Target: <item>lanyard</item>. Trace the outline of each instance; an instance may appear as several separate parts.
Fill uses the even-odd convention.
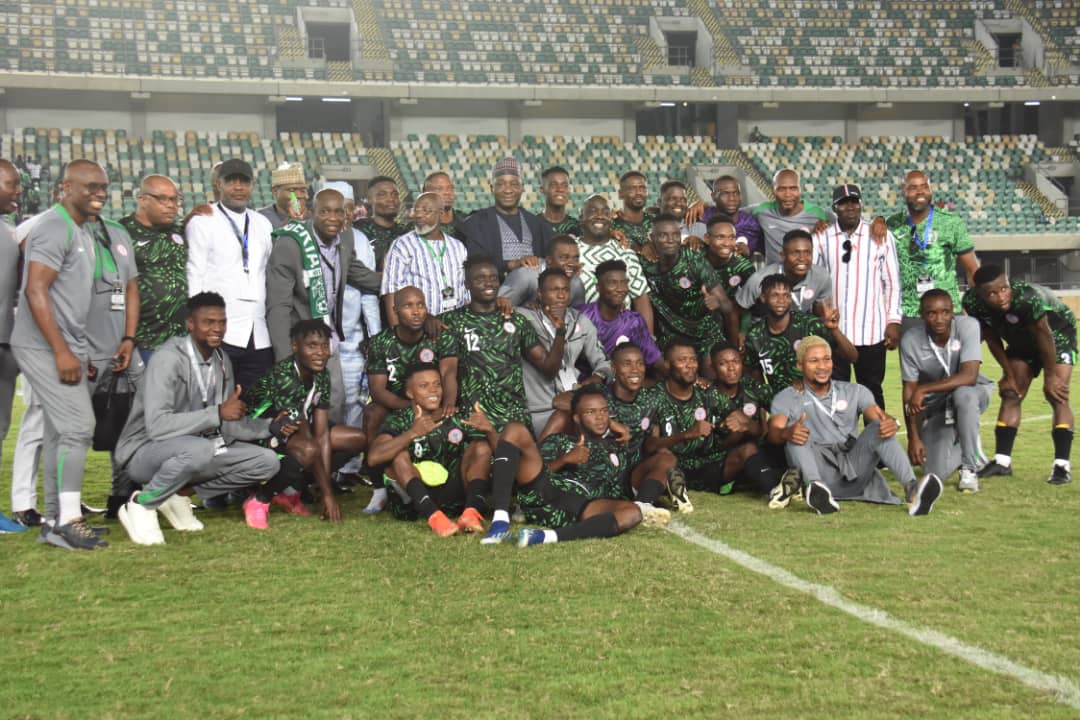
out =
[[[925,253],[929,245],[929,239],[934,213],[934,207],[931,205],[925,224],[923,236],[920,238],[917,232],[915,223],[909,215],[908,223],[912,231],[912,238],[921,251]]]
[[[316,387],[315,377],[313,373],[312,384],[311,388],[306,397],[303,406],[303,412],[306,419],[310,419],[309,409],[312,402]],[[301,383],[303,386],[303,379],[298,365],[294,359],[294,368]]]
[[[819,401],[816,394],[811,390],[807,389],[807,393],[818,408],[822,412],[832,419],[836,413],[837,405],[835,386],[831,386],[829,394],[825,397],[830,400],[830,409],[826,410],[825,406]]]
[[[104,272],[108,269],[117,273],[117,277],[116,282],[119,283],[119,271],[115,261],[115,257],[112,252],[111,248],[112,242],[108,229],[104,222],[98,219],[96,227],[100,228],[102,234],[92,233],[94,240],[95,279],[104,279]],[[105,261],[104,254],[108,254],[108,262]],[[114,284],[115,283],[110,283],[110,287]],[[100,252],[97,250],[100,246]]]
[[[418,237],[420,238],[436,266],[439,276],[441,284],[445,286],[443,263],[447,250],[447,244],[445,238],[440,244],[440,251],[437,257],[435,250],[431,244],[424,236],[417,232]]]
[[[242,253],[243,268],[245,273],[249,273],[249,252],[248,245],[250,217],[245,209],[244,215],[244,228],[242,234],[232,218],[225,209],[222,203],[218,202],[218,206],[222,213],[228,221],[241,247]]]
[[[212,354],[209,362],[209,366],[205,378],[202,373],[201,366],[192,341],[189,336],[189,342],[186,349],[195,374],[201,397],[203,408],[208,407],[209,393],[214,381],[213,378],[214,373],[213,362],[214,353]]]
[[[321,247],[316,243],[316,248],[322,261],[327,267],[329,271],[331,282],[331,286],[327,287],[325,282],[326,291],[331,320],[336,322],[336,317],[337,313],[336,306],[337,280],[337,273],[338,271],[336,263],[325,255]],[[338,261],[340,261],[340,246],[333,249]],[[334,302],[329,302],[330,297],[334,297]]]
[[[944,359],[939,351],[938,346],[927,333],[927,337],[930,347],[938,361],[943,367],[946,376],[951,375],[952,338],[951,334],[946,343],[944,357]]]

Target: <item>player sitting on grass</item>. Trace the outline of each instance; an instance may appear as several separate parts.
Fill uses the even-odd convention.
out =
[[[921,465],[925,471],[945,480],[959,467],[958,491],[971,493],[978,492],[979,484],[976,472],[980,462],[979,430],[980,416],[987,409],[994,384],[979,372],[982,359],[981,343],[978,323],[974,318],[954,315],[953,300],[947,291],[935,287],[924,293],[920,300],[920,313],[925,327],[912,327],[901,339],[900,354],[906,424],[908,432],[908,457],[913,465]]]
[[[532,481],[517,486],[518,505],[528,521],[551,529],[522,529],[518,536],[518,547],[591,538],[613,537],[642,523],[644,512],[647,524],[664,525],[671,515],[663,509],[611,498],[622,496],[620,470],[625,465],[625,455],[617,442],[606,438],[610,425],[608,404],[600,388],[588,384],[576,391],[571,402],[571,410],[575,426],[575,433],[549,435],[541,444],[542,464],[537,457],[522,455],[519,476],[534,477]]]
[[[293,514],[306,516],[312,514],[304,506],[297,488],[304,485],[304,472],[311,472],[322,492],[323,518],[335,522],[341,521],[341,511],[334,497],[331,481],[333,450],[354,455],[365,450],[367,438],[363,430],[343,425],[331,426],[329,421],[330,377],[327,365],[330,355],[330,328],[320,319],[298,321],[290,330],[291,355],[277,363],[247,391],[244,398],[252,417],[275,418],[283,413],[299,427],[288,437],[278,434],[264,443],[281,454],[281,468],[273,480],[260,486],[243,505],[246,523],[254,529],[267,529],[270,504],[278,505]]]
[[[994,459],[978,473],[980,477],[1012,475],[1012,448],[1020,425],[1022,403],[1034,378],[1045,371],[1043,393],[1053,412],[1053,428],[1054,462],[1047,483],[1064,484],[1071,481],[1070,459],[1074,418],[1069,402],[1069,387],[1072,369],[1077,359],[1076,315],[1046,287],[1017,280],[1010,281],[998,266],[982,266],[974,275],[974,286],[965,293],[962,304],[965,311],[980,322],[983,338],[1004,372],[999,384],[1001,401],[995,433],[996,447]]]
[[[738,485],[763,495],[778,483],[779,473],[758,472],[769,465],[759,453],[757,438],[753,436],[750,419],[714,386],[703,388],[699,382],[697,351],[690,340],[675,340],[665,348],[665,357],[668,367],[668,378],[654,387],[659,397],[651,422],[651,436],[645,440],[646,453],[669,449],[675,454],[680,468],[686,474],[688,487],[693,490],[704,490],[727,495]]]
[[[364,414],[365,430],[369,439],[377,436],[388,413],[412,406],[405,393],[405,377],[407,369],[416,364],[437,364],[441,370],[444,389],[456,388],[456,366],[449,361],[455,352],[453,337],[444,331],[434,338],[428,331],[429,313],[423,291],[413,286],[405,286],[394,293],[393,302],[398,321],[397,325],[386,329],[369,340],[366,352],[366,369],[368,376],[371,400]],[[371,466],[369,458],[368,464],[375,486],[372,498],[365,511],[370,514],[380,512],[387,502],[387,489],[381,486],[383,468]],[[454,413],[456,409],[447,407],[441,412],[445,418]]]
[[[784,446],[789,465],[799,470],[806,487],[806,503],[821,515],[839,511],[837,500],[858,500],[886,504],[901,504],[875,466],[881,460],[906,490],[910,515],[928,515],[942,490],[941,480],[929,473],[917,482],[911,466],[896,437],[897,422],[875,404],[870,391],[861,385],[832,380],[832,360],[830,345],[819,336],[804,338],[797,351],[797,362],[803,378],[776,395],[772,403],[768,434],[769,442]],[[858,433],[859,416],[864,418],[865,429]]]
[[[693,506],[688,496],[685,475],[678,469],[676,457],[670,450],[662,449],[651,455],[645,455],[644,446],[660,395],[656,386],[648,388],[643,387],[646,369],[641,349],[633,343],[625,342],[615,348],[612,354],[613,381],[603,385],[596,385],[607,399],[612,432],[629,438],[622,451],[627,458],[619,473],[623,499],[633,498],[640,502],[654,504],[664,495],[672,508],[684,513],[693,512]],[[541,435],[541,440],[556,433],[574,433],[574,423],[570,406],[574,393],[568,392],[557,395],[552,405],[557,409]]]

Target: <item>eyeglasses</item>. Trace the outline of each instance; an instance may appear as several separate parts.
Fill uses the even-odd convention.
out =
[[[150,193],[143,193],[143,195],[152,198],[159,203],[165,205],[172,205],[179,206],[183,204],[183,198],[176,196],[159,195]]]
[[[842,262],[846,264],[850,261],[853,249],[852,244],[850,240],[845,240],[842,245],[842,249],[845,251],[841,258]]]

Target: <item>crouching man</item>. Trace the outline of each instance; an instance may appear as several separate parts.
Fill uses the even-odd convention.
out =
[[[272,478],[280,469],[275,451],[247,442],[271,437],[271,421],[246,418],[246,408],[234,379],[232,365],[220,347],[226,328],[225,302],[219,294],[204,292],[189,298],[188,336],[170,338],[153,355],[146,371],[144,390],[138,394],[116,449],[115,460],[133,483],[145,486],[118,511],[118,517],[134,543],[145,545],[165,543],[158,521],[159,509],[175,530],[196,531],[204,527],[193,515],[189,499],[179,493],[193,486],[204,499],[247,488]],[[289,435],[296,427],[278,420],[277,433]]]

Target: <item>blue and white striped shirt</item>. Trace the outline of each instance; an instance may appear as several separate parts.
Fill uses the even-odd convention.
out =
[[[463,267],[467,254],[464,244],[457,239],[444,234],[444,240],[425,240],[414,230],[393,240],[385,259],[381,291],[382,295],[396,292],[403,287],[416,286],[424,295],[429,313],[437,315],[469,303],[471,298],[465,287],[465,275]],[[447,287],[453,288],[453,297],[443,298],[443,289]]]

